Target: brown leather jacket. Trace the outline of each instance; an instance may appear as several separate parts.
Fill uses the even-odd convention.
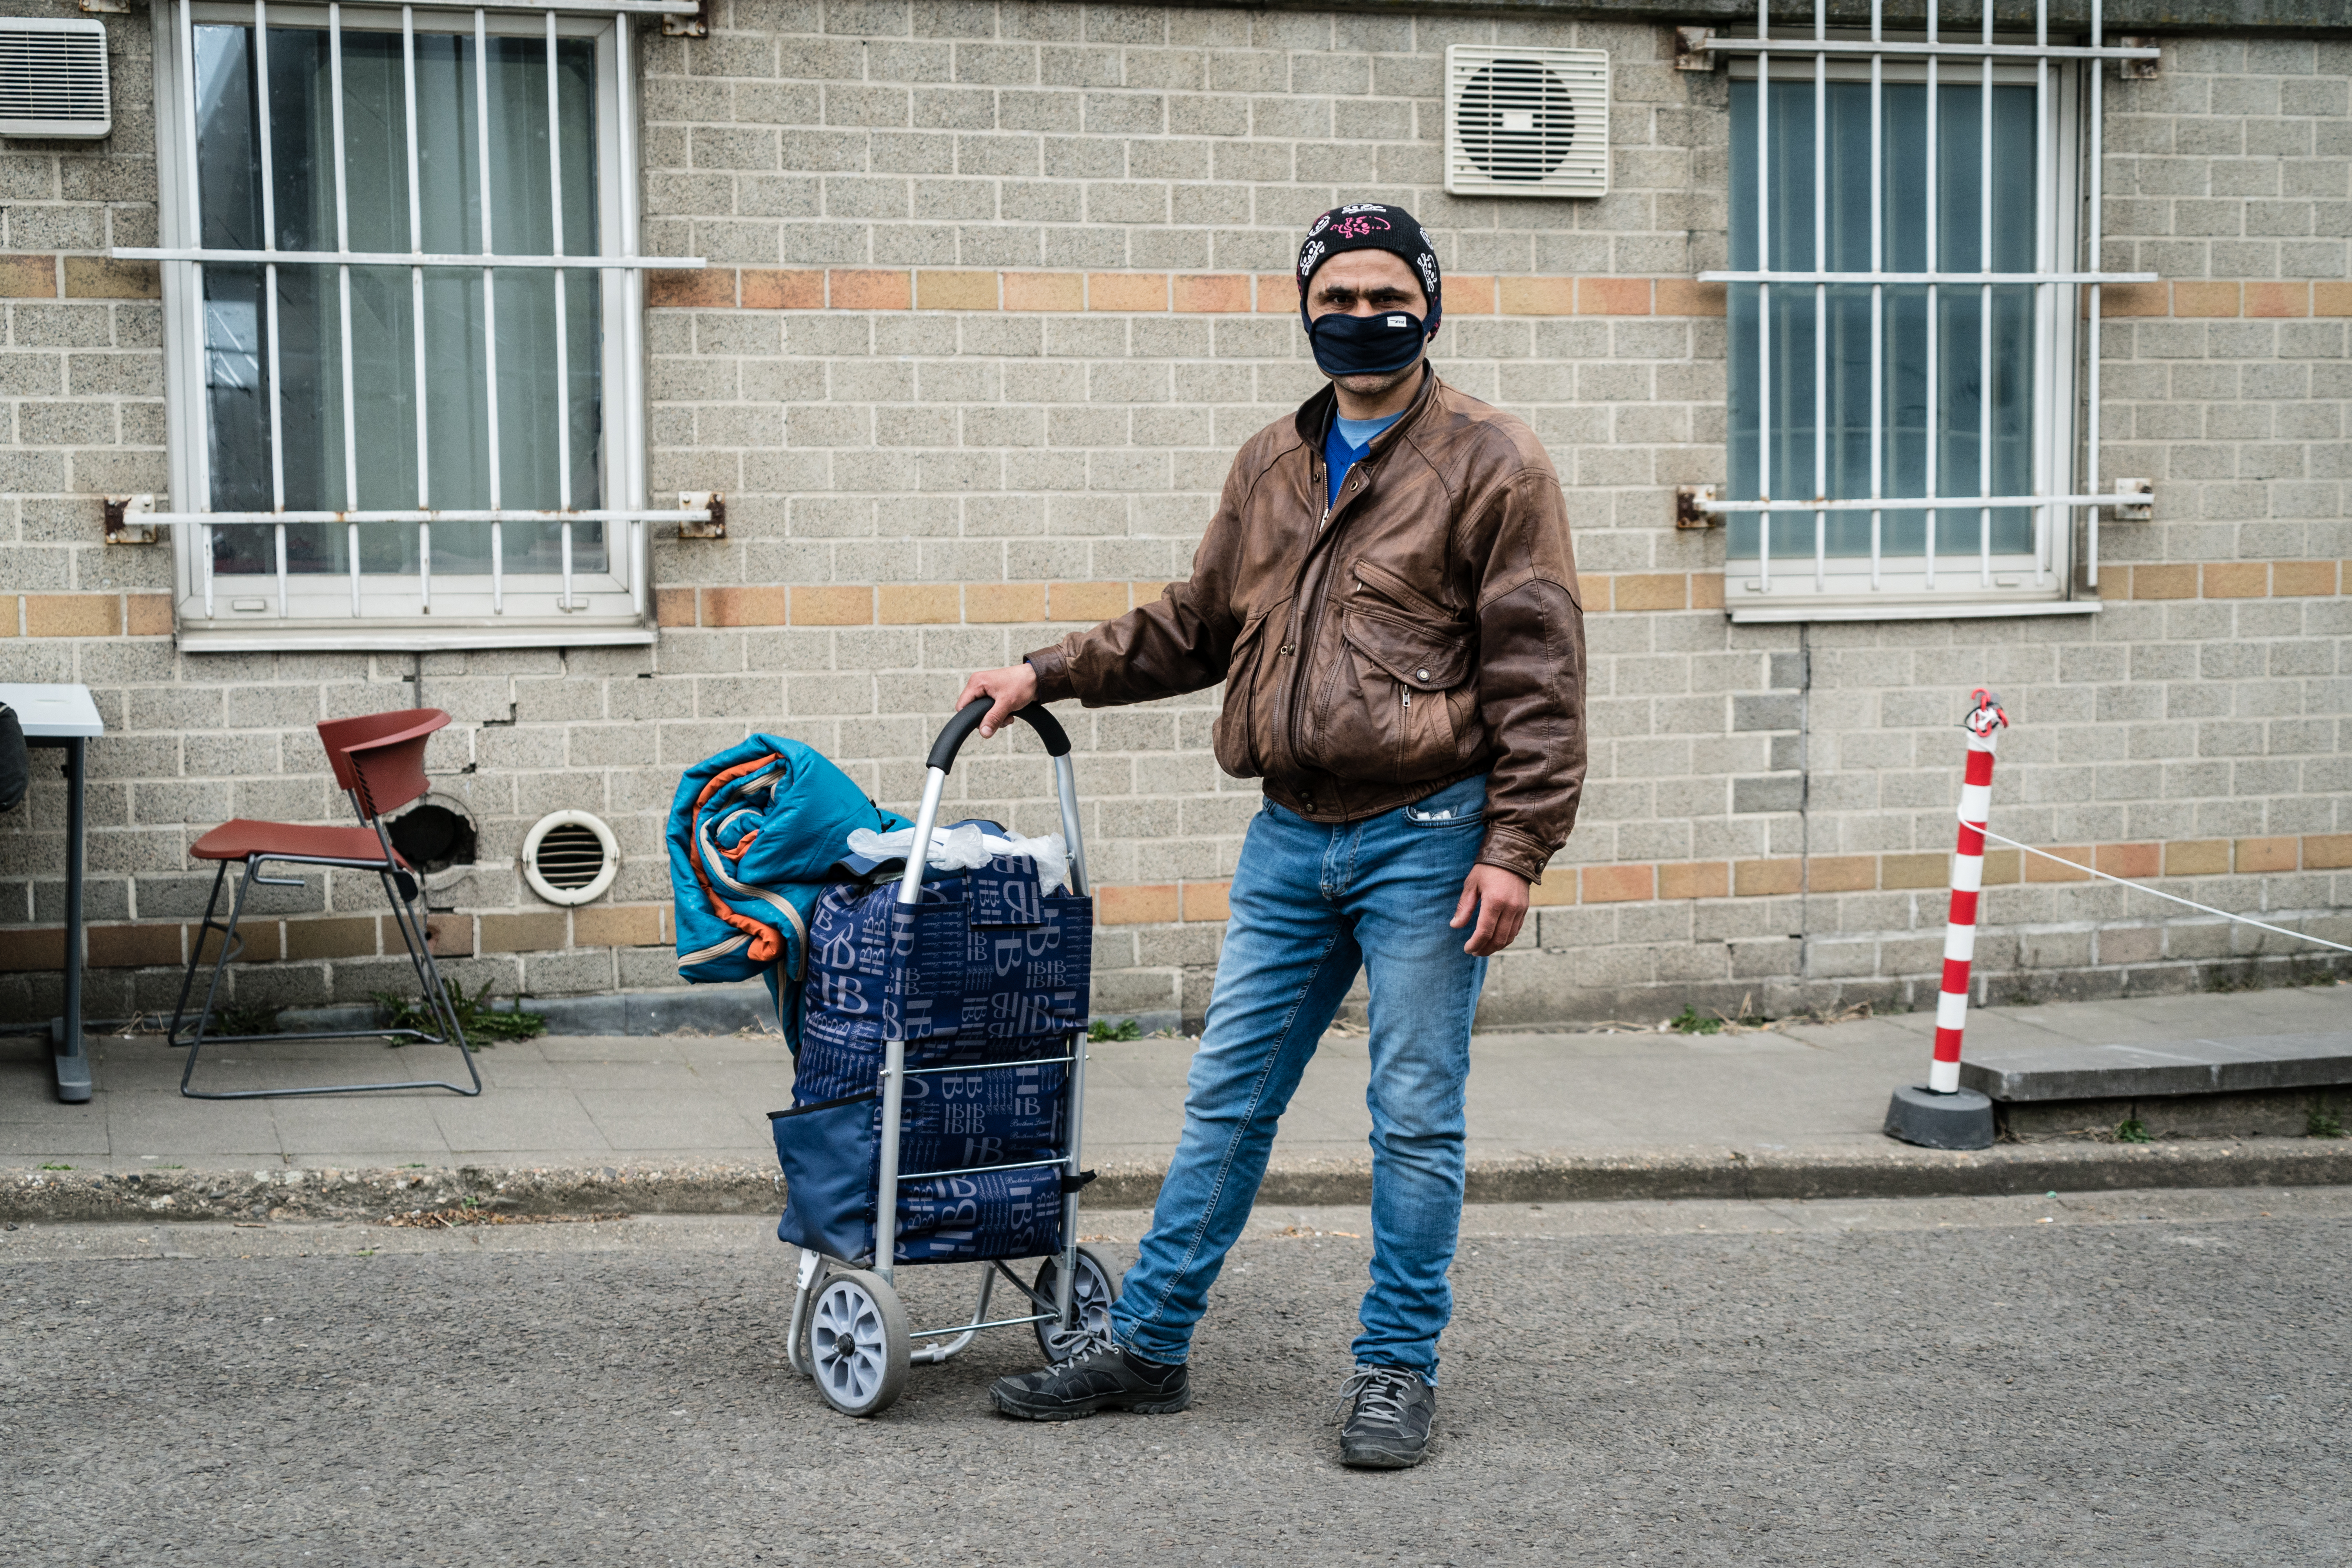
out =
[[[1041,701],[1076,696],[1088,707],[1138,702],[1227,683],[1213,741],[1217,762],[1234,777],[1264,776],[1268,797],[1311,820],[1339,824],[1392,810],[1482,772],[1490,777],[1480,858],[1535,880],[1572,829],[1586,769],[1583,622],[1563,494],[1549,457],[1523,422],[1445,385],[1432,370],[1405,416],[1377,437],[1327,513],[1322,443],[1335,399],[1329,387],[1251,439],[1237,456],[1187,581],[1168,586],[1161,599],[1031,655]]]

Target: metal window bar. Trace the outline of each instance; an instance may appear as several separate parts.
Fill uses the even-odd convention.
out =
[[[1717,515],[1760,513],[1755,586],[1770,590],[1772,513],[1815,514],[1815,587],[1827,584],[1826,512],[1870,511],[1870,587],[1885,584],[1884,514],[1891,506],[1923,510],[1927,526],[1921,579],[1934,590],[1939,513],[1958,498],[1941,493],[1941,290],[1944,284],[1976,286],[1979,303],[1979,484],[1972,500],[1979,514],[1979,586],[1992,586],[1992,511],[2023,508],[2032,515],[2035,584],[2046,585],[2053,564],[2052,512],[2062,510],[2070,534],[2076,509],[2087,509],[2085,581],[2097,586],[2099,508],[2145,504],[2145,496],[2100,491],[2099,349],[2102,285],[2157,281],[2157,273],[2105,271],[2102,238],[2102,117],[2105,61],[2160,58],[2158,48],[2106,46],[2102,0],[2092,0],[2089,47],[2050,44],[2047,0],[2036,0],[2033,44],[1998,44],[1989,6],[1977,40],[1945,37],[1931,0],[1925,42],[1885,39],[1883,0],[1873,0],[1868,39],[1828,39],[1822,0],[1817,0],[1812,37],[1771,37],[1768,6],[1759,5],[1755,37],[1707,37],[1706,47],[1757,57],[1757,265],[1701,272],[1700,280],[1756,286],[1758,298],[1758,500],[1703,501]],[[1811,284],[1815,290],[1815,489],[1826,491],[1825,291],[1832,284],[1867,284],[1871,290],[1869,496],[1858,500],[1772,499],[1771,290],[1773,284]],[[1825,251],[1825,66],[1830,56],[1867,56],[1870,68],[1871,230],[1869,271],[1832,268]],[[1770,58],[1775,52],[1811,54],[1814,64],[1814,253],[1810,268],[1776,266],[1769,189]],[[1923,59],[1926,69],[1926,268],[1899,273],[1885,267],[1884,65],[1887,58]],[[2035,239],[2032,271],[1996,271],[1993,263],[1992,205],[1994,64],[2030,60],[2034,68]],[[1885,494],[1886,406],[1885,289],[1889,285],[1925,285],[1927,296],[1925,483],[1916,498]],[[2031,495],[1992,494],[1992,290],[2005,283],[2034,289]],[[1940,61],[1971,58],[1980,73],[1980,237],[1977,268],[1964,272],[1948,268],[1940,219]],[[2088,80],[2087,229],[2078,269],[2060,266],[2057,110],[2048,74],[2053,61],[2084,61]],[[2057,363],[2060,285],[2087,287],[2085,491],[2065,484],[2050,422],[2061,381]]]
[[[1813,213],[1812,263],[1817,269],[1827,266],[1827,54],[1814,54],[1813,100]],[[1814,284],[1814,426],[1813,488],[1817,495],[1825,492],[1827,483],[1828,364],[1826,347],[1828,303],[1826,283]],[[1814,515],[1815,591],[1827,590],[1827,513],[1817,510]],[[1817,41],[1826,39],[1826,0],[1814,0],[1814,37]],[[1769,529],[1769,515],[1760,521]]]
[[[416,5],[455,7],[452,0],[411,0],[401,8],[409,250],[404,253],[357,252],[351,249],[341,5],[330,0],[327,25],[336,229],[335,250],[281,251],[277,220],[267,0],[252,0],[262,237],[258,249],[203,245],[194,0],[180,0],[177,74],[190,245],[110,247],[111,258],[185,264],[200,321],[205,264],[260,265],[264,277],[273,506],[267,511],[198,510],[147,514],[151,524],[196,528],[197,574],[206,618],[216,613],[212,528],[238,523],[271,524],[278,616],[291,614],[287,528],[299,522],[344,525],[352,617],[365,616],[359,530],[362,523],[410,523],[417,528],[421,606],[431,606],[431,522],[488,521],[491,529],[492,613],[504,613],[502,527],[507,521],[556,521],[561,530],[561,610],[586,609],[575,594],[573,523],[593,521],[626,525],[633,612],[643,614],[642,527],[653,519],[706,521],[708,510],[648,511],[641,508],[574,509],[572,497],[567,272],[622,273],[626,313],[634,316],[645,267],[698,270],[703,258],[566,255],[562,214],[557,11],[599,13],[615,17],[625,239],[634,250],[635,222],[627,12],[679,13],[696,9],[673,0],[541,0],[523,9],[542,13],[546,47],[552,241],[551,253],[502,256],[496,251],[491,215],[487,7],[467,0],[474,24],[480,251],[469,254],[430,254],[424,249],[415,39]],[[278,276],[280,264],[337,268],[344,509],[293,511],[286,506]],[[353,266],[406,266],[411,274],[418,504],[415,508],[362,510],[359,504],[355,367],[351,270]],[[501,508],[494,272],[508,268],[552,270],[556,289],[559,507],[553,510]],[[489,508],[431,509],[424,270],[436,265],[480,268],[483,277]],[[634,498],[641,488],[641,419],[625,388],[630,449],[619,454],[625,495]],[[633,318],[625,330],[633,349],[642,330]],[[197,441],[200,475],[207,443]],[[208,476],[197,489],[209,500]]]

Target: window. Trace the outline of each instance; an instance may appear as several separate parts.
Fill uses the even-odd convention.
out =
[[[177,618],[183,647],[421,648],[650,641],[645,523],[643,485],[631,115],[626,26],[618,5],[533,11],[181,2],[170,9],[158,85],[165,245],[117,253],[164,260],[173,493],[194,500],[174,513]]]
[[[2061,613],[2097,608],[2071,594],[2080,516],[2087,581],[2095,584],[2096,506],[2145,499],[2078,493],[2096,469],[2096,300],[2099,285],[2149,277],[2084,270],[2077,258],[2097,255],[2096,187],[2078,195],[2077,171],[2096,165],[2098,85],[2079,74],[2104,57],[2142,58],[2150,51],[2047,45],[2046,16],[2032,37],[1950,39],[1885,35],[1874,3],[1870,33],[1723,38],[1711,45],[1733,51],[1730,268],[1701,275],[1729,285],[1728,497],[1711,505],[1727,521],[1727,605],[1736,621]],[[2076,426],[2077,323],[2089,339],[2089,394],[2083,428]],[[2091,124],[2087,151],[2074,127]]]

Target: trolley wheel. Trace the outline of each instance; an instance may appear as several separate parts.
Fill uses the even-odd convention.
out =
[[[1072,1297],[1077,1328],[1069,1330],[1055,1320],[1041,1320],[1033,1325],[1041,1349],[1052,1365],[1086,1354],[1089,1349],[1109,1342],[1108,1312],[1119,1294],[1121,1277],[1108,1257],[1091,1246],[1080,1245],[1076,1249],[1077,1261]],[[1045,1258],[1033,1285],[1036,1295],[1051,1302],[1057,1289],[1060,1259],[1058,1253]]]
[[[906,1313],[891,1284],[870,1271],[850,1270],[830,1275],[818,1292],[808,1330],[809,1359],[816,1384],[826,1401],[842,1413],[859,1417],[876,1415],[894,1403],[903,1389],[909,1364],[910,1336]]]

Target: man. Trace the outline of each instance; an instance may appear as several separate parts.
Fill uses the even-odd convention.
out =
[[[1488,957],[1516,939],[1542,868],[1570,836],[1585,772],[1582,623],[1563,497],[1549,459],[1523,423],[1445,385],[1423,359],[1442,316],[1442,280],[1433,248],[1412,216],[1394,206],[1359,202],[1317,218],[1297,262],[1303,321],[1329,388],[1253,438],[1237,456],[1187,580],[1152,604],[970,680],[959,703],[992,697],[984,737],[1030,701],[1137,702],[1225,684],[1213,751],[1228,773],[1266,781],[1231,883],[1231,914],[1202,1044],[1191,1066],[1183,1134],[1135,1266],[1109,1318],[1113,1344],[1045,1372],[998,1380],[992,1398],[1006,1415],[1066,1420],[1107,1408],[1168,1413],[1190,1405],[1189,1340],[1225,1254],[1244,1226],[1282,1111],[1360,965],[1370,985],[1373,1262],[1343,1401],[1342,1461],[1357,1468],[1403,1468],[1425,1458],[1464,1190],[1464,1095],[1471,1026]]]

